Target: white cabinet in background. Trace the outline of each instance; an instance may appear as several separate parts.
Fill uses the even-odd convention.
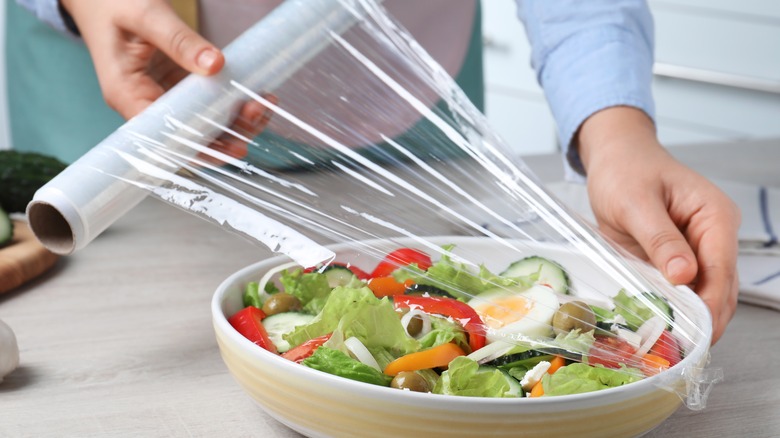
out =
[[[659,137],[665,145],[677,145],[759,139],[780,137],[780,0],[649,0],[656,27],[656,74],[654,82]],[[494,130],[522,154],[548,153],[558,149],[553,120],[530,65],[530,49],[522,25],[517,18],[515,0],[482,0],[485,47],[486,114]]]

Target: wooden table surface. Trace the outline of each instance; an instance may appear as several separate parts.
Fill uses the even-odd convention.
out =
[[[154,199],[147,199],[82,251],[60,260],[52,271],[28,285],[0,297],[0,317],[15,330],[21,352],[21,366],[0,384],[0,437],[189,436],[295,437],[300,436],[264,414],[233,380],[222,363],[211,326],[210,302],[213,291],[224,278],[240,268],[269,256],[269,251]],[[706,410],[696,412],[682,408],[648,437],[780,437],[780,328],[778,312],[741,304],[726,334],[711,351],[713,369],[723,369],[724,380],[713,387]],[[532,157],[526,162],[552,180],[560,175],[559,157]],[[681,157],[697,161],[695,152],[682,150]],[[769,164],[763,164],[768,179],[773,175]],[[752,167],[751,177],[762,171]]]

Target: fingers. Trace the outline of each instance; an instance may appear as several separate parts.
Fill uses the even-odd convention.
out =
[[[133,31],[166,54],[177,64],[189,72],[205,75],[211,75],[220,71],[224,64],[224,57],[220,50],[201,36],[180,19],[166,2],[150,2],[140,18],[127,23],[129,30]]]
[[[257,101],[251,100],[244,104],[233,124],[214,142],[210,145],[210,149],[233,158],[242,159],[248,154],[248,142],[251,142],[254,137],[260,134],[270,122],[272,112]],[[225,163],[218,156],[201,153],[198,158],[219,166]],[[278,100],[274,95],[266,95],[265,98],[272,103],[276,104]]]
[[[739,226],[739,215],[735,207],[728,208],[730,204],[724,202],[717,220],[709,224],[696,225],[703,230],[691,230],[698,235],[697,251],[699,262],[699,277],[695,287],[695,291],[707,305],[711,312],[713,320],[713,344],[721,337],[735,312],[737,305],[739,286],[738,275],[736,269],[736,262],[738,251],[737,231]]]
[[[697,276],[697,261],[691,246],[677,226],[670,217],[666,207],[660,199],[648,196],[638,205],[626,212],[623,222],[624,228],[640,245],[654,266],[658,268],[672,284],[690,284]]]

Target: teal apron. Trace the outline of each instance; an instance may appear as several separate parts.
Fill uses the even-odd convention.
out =
[[[6,2],[6,73],[12,148],[21,151],[33,151],[54,156],[66,162],[73,162],[123,124],[124,120],[114,111],[107,106],[102,96],[91,59],[81,40],[66,37],[39,20],[12,0]],[[477,11],[467,55],[456,81],[479,110],[483,110],[484,102],[481,31],[481,15],[477,1]],[[264,158],[249,158],[256,162]],[[269,163],[281,167],[284,163]]]

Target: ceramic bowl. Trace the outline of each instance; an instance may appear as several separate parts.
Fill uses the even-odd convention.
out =
[[[268,269],[289,261],[284,257],[275,257],[247,267],[227,278],[217,289],[212,301],[213,322],[221,355],[229,371],[242,388],[271,416],[304,435],[315,437],[496,437],[607,437],[638,436],[656,427],[682,405],[686,394],[686,370],[701,369],[706,363],[711,334],[711,318],[704,304],[689,288],[679,288],[679,293],[669,298],[688,318],[679,318],[697,338],[685,343],[686,358],[674,367],[655,376],[625,386],[589,393],[545,398],[499,399],[448,396],[404,391],[371,385],[334,376],[291,362],[260,348],[243,337],[230,326],[226,318],[242,308],[242,293],[246,283],[258,280]],[[456,243],[456,253],[468,254],[474,260],[480,259],[495,272],[506,266],[506,260],[497,260],[496,244],[489,239],[476,237],[443,237],[430,240],[441,244]],[[560,262],[576,278],[596,287],[617,291],[617,286],[608,279],[594,277],[593,270],[582,265],[581,259],[559,248],[542,245],[533,252]],[[333,246],[338,260],[349,261],[359,267],[365,259],[352,245]]]

